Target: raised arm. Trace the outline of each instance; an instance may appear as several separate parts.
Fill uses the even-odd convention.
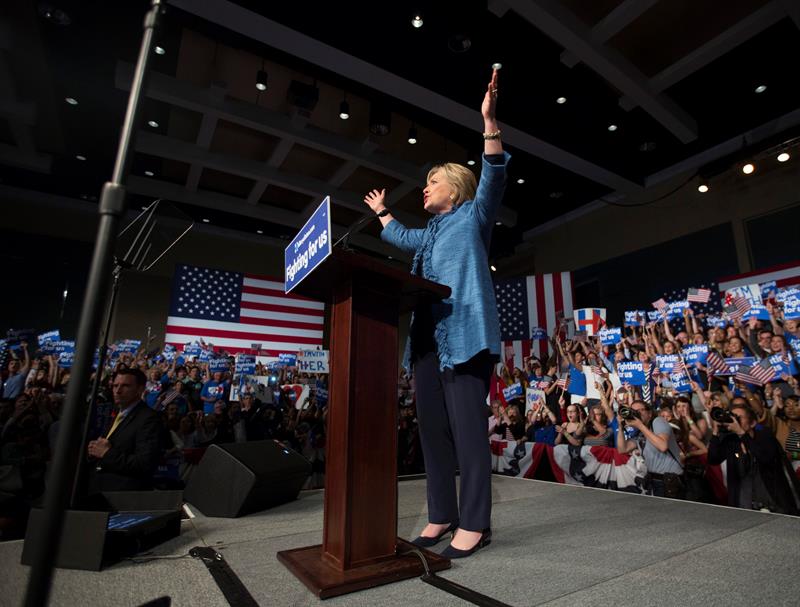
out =
[[[408,253],[414,253],[421,246],[424,229],[408,229],[393,217],[385,205],[386,189],[379,190],[374,189],[365,196],[364,201],[378,216],[384,229],[381,233],[381,239]]]

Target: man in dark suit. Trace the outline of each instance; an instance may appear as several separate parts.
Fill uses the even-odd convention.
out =
[[[158,414],[148,407],[142,399],[146,384],[146,376],[139,369],[124,369],[115,374],[112,385],[113,398],[117,413],[113,423],[105,437],[89,441],[88,454],[94,464],[90,478],[90,493],[102,491],[118,491],[151,489],[160,454],[159,440],[160,422]]]

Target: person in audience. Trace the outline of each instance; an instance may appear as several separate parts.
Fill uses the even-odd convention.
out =
[[[596,404],[591,407],[589,413],[589,419],[585,428],[585,434],[583,438],[583,446],[613,446],[613,442],[614,437],[611,429],[609,426],[609,421],[601,404]]]
[[[2,384],[2,390],[0,390],[0,398],[13,400],[23,392],[26,379],[30,369],[30,358],[28,350],[28,345],[25,341],[20,344],[22,353],[24,357],[23,361],[13,358],[7,362],[7,375]]]
[[[571,404],[566,409],[566,415],[567,421],[560,426],[557,431],[556,444],[568,443],[576,447],[582,446],[585,432],[585,428],[584,424],[581,420],[581,410],[579,406],[575,404]]]

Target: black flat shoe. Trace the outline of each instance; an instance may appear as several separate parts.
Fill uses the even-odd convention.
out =
[[[477,543],[471,548],[467,550],[458,549],[452,546],[452,544],[449,545],[439,554],[444,557],[451,559],[455,559],[469,557],[481,548],[486,546],[491,543],[491,529],[485,529],[482,533],[481,537]]]
[[[443,540],[447,534],[453,534],[458,527],[458,521],[457,521],[450,524],[442,533],[437,536],[433,537],[419,536],[410,542],[418,547],[427,548],[434,546]]]

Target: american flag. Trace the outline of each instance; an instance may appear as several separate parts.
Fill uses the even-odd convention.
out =
[[[661,312],[663,312],[665,308],[667,308],[668,304],[666,300],[662,297],[652,303],[652,306],[657,310]]]
[[[736,380],[757,385],[763,385],[771,381],[775,376],[775,369],[771,366],[767,360],[763,360],[758,363],[751,366],[741,365],[738,368],[735,377]]]
[[[570,375],[567,373],[564,377],[560,378],[556,381],[556,386],[567,392],[570,384]]]
[[[723,308],[724,312],[732,319],[740,318],[750,309],[751,305],[750,301],[746,298],[741,296],[736,296],[730,297],[726,297],[726,299]]]
[[[719,355],[716,351],[709,349],[706,362],[706,366],[710,374],[714,373],[719,374],[726,374],[730,372],[730,367],[725,361],[723,357]]]
[[[718,314],[722,312],[721,305],[721,301],[716,282],[702,283],[699,288],[693,289],[677,288],[671,289],[663,293],[662,298],[667,301],[690,301],[692,311],[696,317],[703,317]],[[706,302],[692,301],[689,296],[692,290],[697,291],[709,291],[709,297]],[[683,323],[683,318],[673,321],[682,327]]]
[[[708,303],[712,293],[711,289],[699,288],[700,289],[693,288],[689,288],[687,292],[687,301],[695,303]]]
[[[524,357],[534,356],[544,359],[548,354],[547,340],[531,340],[532,330],[537,327],[545,328],[549,337],[558,333],[560,319],[571,317],[573,312],[572,304],[573,300],[572,279],[569,271],[549,274],[535,275],[495,282],[495,293],[498,309],[502,344],[501,351],[505,353],[504,358],[511,361],[512,366],[522,367]]]
[[[174,277],[170,312],[167,322],[165,342],[177,346],[202,340],[230,353],[251,352],[253,344],[261,344],[260,350],[270,356],[322,346],[324,314],[324,304],[296,295],[285,295],[281,280],[262,276],[178,264]]]

